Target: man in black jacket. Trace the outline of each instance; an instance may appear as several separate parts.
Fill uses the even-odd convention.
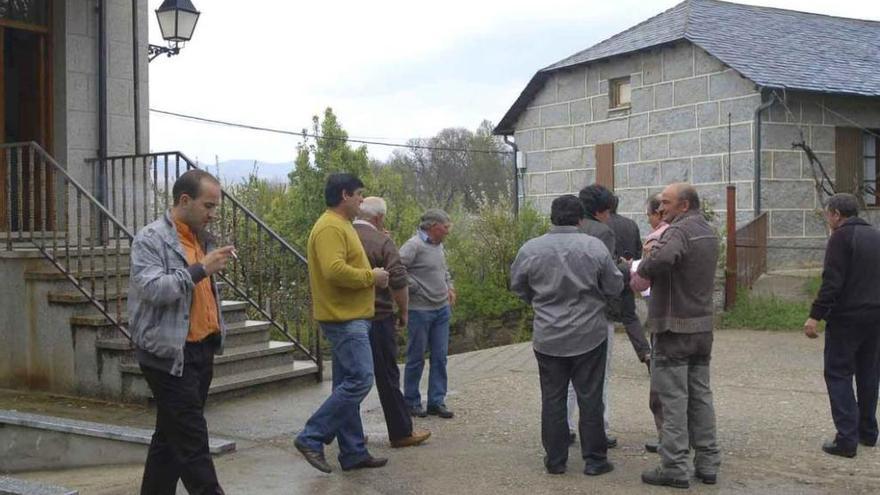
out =
[[[845,457],[855,457],[858,443],[868,446],[875,446],[878,436],[876,413],[880,375],[880,231],[858,216],[858,202],[856,196],[840,192],[829,199],[825,213],[826,220],[833,231],[827,243],[821,287],[804,326],[804,332],[808,338],[816,338],[818,321],[826,320],[824,357],[825,379],[830,399],[832,416],[837,432],[835,439],[824,444],[822,449],[828,454]],[[852,385],[854,375],[857,391],[854,397]]]

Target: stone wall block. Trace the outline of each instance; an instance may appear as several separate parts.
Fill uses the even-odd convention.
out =
[[[695,74],[699,75],[723,71],[725,66],[720,60],[709,54],[699,47],[694,47],[695,70]]]
[[[648,87],[633,89],[631,99],[631,111],[633,114],[645,112],[649,111],[653,109],[653,87]]]
[[[599,70],[595,66],[591,66],[587,68],[586,77],[586,95],[588,98],[595,95],[599,94]]]
[[[641,139],[640,147],[642,160],[653,160],[667,158],[669,149],[668,139],[668,135],[661,135],[657,136],[651,136]]]
[[[722,165],[722,158],[719,154],[712,156],[698,156],[693,158],[692,163],[692,178],[694,183],[709,183],[720,182],[723,180]]]
[[[576,192],[585,187],[595,182],[595,170],[588,170],[574,170],[570,172],[571,191]]]
[[[738,211],[743,210],[751,210],[753,207],[753,192],[752,190],[753,184],[749,182],[740,182],[735,184],[736,188],[736,206]],[[725,199],[725,211],[726,209],[726,197]]]
[[[545,192],[546,174],[540,173],[527,173],[528,183],[528,194],[535,195],[540,194],[544,194]]]
[[[730,156],[730,165],[728,168],[728,155],[722,155],[722,165],[724,173],[724,180],[728,180],[727,174],[729,169],[733,181],[749,181],[754,179],[754,153],[750,150],[745,152],[733,153]],[[769,175],[765,173],[761,175]]]
[[[660,171],[660,184],[668,184],[676,182],[691,182],[691,158],[686,159],[672,160],[661,162]]]
[[[573,128],[573,146],[579,146],[585,144],[585,127],[582,125],[578,125]]]
[[[698,193],[701,203],[714,210],[725,210],[726,206],[726,185],[722,184],[713,184],[709,185],[696,185],[694,186]]]
[[[598,65],[600,72],[600,79],[609,80],[628,76],[641,70],[641,58],[636,54],[634,55],[627,55],[614,57],[605,62],[600,62]]]
[[[772,178],[785,178],[796,179],[801,177],[802,163],[801,151],[773,151],[771,160],[769,163],[765,161],[762,165],[762,170],[767,171],[772,170]],[[765,176],[770,174],[764,173]]]
[[[637,189],[623,189],[615,191],[619,198],[619,204],[618,211],[629,212],[642,212],[646,211],[647,191],[644,187]]]
[[[596,96],[595,96],[590,99],[592,111],[592,121],[600,121],[608,118],[609,100],[607,94],[601,94]]]
[[[562,128],[553,128],[545,130],[545,144],[547,149],[554,149],[572,147],[573,145],[573,127],[564,127]]]
[[[694,76],[694,62],[693,45],[689,43],[682,43],[663,50],[663,80],[666,81]]]
[[[698,127],[706,127],[719,125],[719,117],[720,115],[718,102],[710,102],[698,104],[696,108],[697,116],[697,123]]]
[[[562,70],[557,74],[558,88],[558,101],[562,102],[586,98],[585,81],[586,83],[586,71],[582,66],[568,70]]]
[[[628,123],[626,118],[617,119],[594,123],[586,125],[586,129],[585,144],[598,144],[615,142],[626,138],[628,133]]]
[[[551,152],[550,160],[552,170],[565,170],[583,168],[585,167],[584,152],[584,148],[581,147]]]
[[[669,157],[681,157],[699,155],[700,151],[700,130],[693,130],[670,134],[669,137]]]
[[[796,211],[772,210],[769,212],[770,218],[770,237],[802,237],[804,234],[804,213],[802,210]]]
[[[708,101],[708,77],[704,76],[690,79],[679,80],[674,82],[674,105],[678,106]]]
[[[591,116],[592,112],[589,100],[582,99],[580,100],[572,101],[570,104],[570,118],[572,124],[580,124],[592,121]]]
[[[762,150],[791,150],[793,143],[801,141],[801,132],[799,126],[792,124],[785,124],[763,123],[761,127],[762,146]],[[808,139],[806,133],[802,138]]]
[[[711,75],[709,83],[709,93],[710,99],[715,100],[744,96],[757,92],[754,83],[747,79],[742,77],[735,71],[731,69],[723,72]]]
[[[835,128],[828,126],[809,126],[810,134],[810,145],[815,152],[824,151],[835,152]]]
[[[535,106],[538,106],[550,104],[558,102],[557,80],[555,76],[551,74],[545,82],[541,89],[536,94],[531,104]]]
[[[805,236],[810,237],[825,237],[828,233],[828,227],[825,218],[821,209],[814,209],[804,211],[805,227]]]
[[[662,57],[660,49],[652,49],[642,53],[642,74],[643,84],[653,84],[662,81]]]
[[[521,114],[518,123],[517,121],[516,129],[521,130],[533,128],[536,128],[540,126],[540,108],[530,108]]]
[[[651,163],[649,164],[633,164],[629,165],[628,177],[629,179],[629,186],[634,187],[655,186],[659,184],[659,167],[658,163]]]
[[[653,109],[662,109],[671,107],[673,104],[674,98],[673,100],[674,92],[673,83],[665,83],[654,86],[654,102]]]
[[[730,114],[730,121],[733,123],[752,122],[754,119],[754,112],[761,103],[760,95],[757,94],[746,97],[722,101],[720,102],[719,125],[726,125],[728,122],[728,114]]]
[[[721,127],[701,129],[701,154],[719,154],[728,152],[728,127]],[[740,124],[731,126],[730,133],[730,149],[732,152],[743,151],[751,149],[751,124]]]
[[[814,201],[813,182],[806,180],[797,181],[789,180],[764,180],[762,184],[762,207],[768,210],[777,209],[810,209],[814,208]]]
[[[645,113],[644,114],[634,115],[629,118],[629,130],[628,137],[639,137],[648,135],[649,131],[649,114]]]
[[[614,164],[625,163],[629,163],[639,161],[639,139],[633,139],[631,140],[617,141],[614,146]]]
[[[544,127],[566,125],[570,125],[569,104],[567,103],[564,103],[555,105],[542,107],[540,110],[541,116],[541,126]]]
[[[614,189],[623,188],[629,187],[628,174],[628,166],[624,164],[623,165],[615,163],[614,168]]]
[[[554,172],[546,174],[546,193],[551,194],[560,194],[569,192],[570,188],[569,176],[569,172]]]
[[[650,133],[655,134],[673,132],[688,129],[696,128],[696,114],[694,105],[689,107],[676,108],[653,112],[650,116]]]
[[[526,167],[529,173],[543,172],[551,170],[550,163],[549,152],[532,152],[525,154],[525,159]]]

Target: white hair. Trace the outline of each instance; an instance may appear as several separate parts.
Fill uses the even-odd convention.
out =
[[[385,215],[387,211],[386,201],[380,197],[371,196],[364,199],[360,207],[360,211],[357,218],[364,220],[371,220],[381,215]]]

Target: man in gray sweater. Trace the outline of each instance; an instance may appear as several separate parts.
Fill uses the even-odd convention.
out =
[[[455,304],[456,295],[447,266],[443,242],[452,227],[448,214],[438,209],[429,209],[422,215],[417,233],[400,248],[401,260],[406,267],[409,280],[408,337],[407,357],[404,375],[404,398],[413,416],[424,417],[429,414],[448,419],[453,417],[453,412],[446,407],[445,400],[447,389],[447,360],[451,306]],[[427,410],[422,408],[419,387],[424,366],[426,349],[430,352],[430,364],[427,400]]]
[[[719,239],[712,227],[703,217],[697,192],[690,184],[679,183],[667,186],[662,193],[660,211],[669,226],[660,239],[647,250],[638,268],[638,274],[651,280],[651,293],[648,324],[654,340],[651,370],[652,389],[659,395],[663,413],[659,452],[662,466],[642,473],[642,479],[646,484],[689,488],[687,459],[690,445],[695,449],[694,463],[695,477],[707,484],[715,484],[720,463],[720,452],[716,440],[716,428],[709,368],[713,338],[714,305],[712,297],[719,250]]]
[[[605,299],[623,290],[623,276],[612,260],[611,254],[601,241],[580,231],[584,218],[584,210],[578,198],[570,194],[555,198],[551,206],[552,227],[549,233],[526,242],[519,251],[511,269],[511,290],[534,308],[533,345],[539,369],[542,403],[541,421],[542,441],[546,453],[544,466],[550,474],[565,473],[569,441],[566,420],[566,392],[570,382],[574,388],[580,413],[579,426],[584,473],[588,475],[600,475],[611,471],[614,467],[607,459],[607,442],[603,421],[605,402],[603,395],[608,339]]]

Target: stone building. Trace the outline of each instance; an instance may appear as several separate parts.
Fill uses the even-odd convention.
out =
[[[820,212],[825,189],[858,193],[865,201],[867,218],[880,221],[880,197],[877,192],[880,115],[880,51],[880,23],[708,0],[688,0],[604,41],[538,71],[496,127],[496,135],[514,135],[519,154],[523,197],[545,212],[553,198],[563,193],[574,193],[593,181],[612,187],[621,198],[620,212],[639,221],[645,234],[644,204],[649,195],[676,181],[692,181],[723,224],[725,209],[725,188],[730,182],[737,186],[737,224],[743,224],[762,212],[769,214],[769,264],[773,267],[811,264],[821,260],[826,233]],[[816,160],[811,161],[804,148],[811,150]]]

